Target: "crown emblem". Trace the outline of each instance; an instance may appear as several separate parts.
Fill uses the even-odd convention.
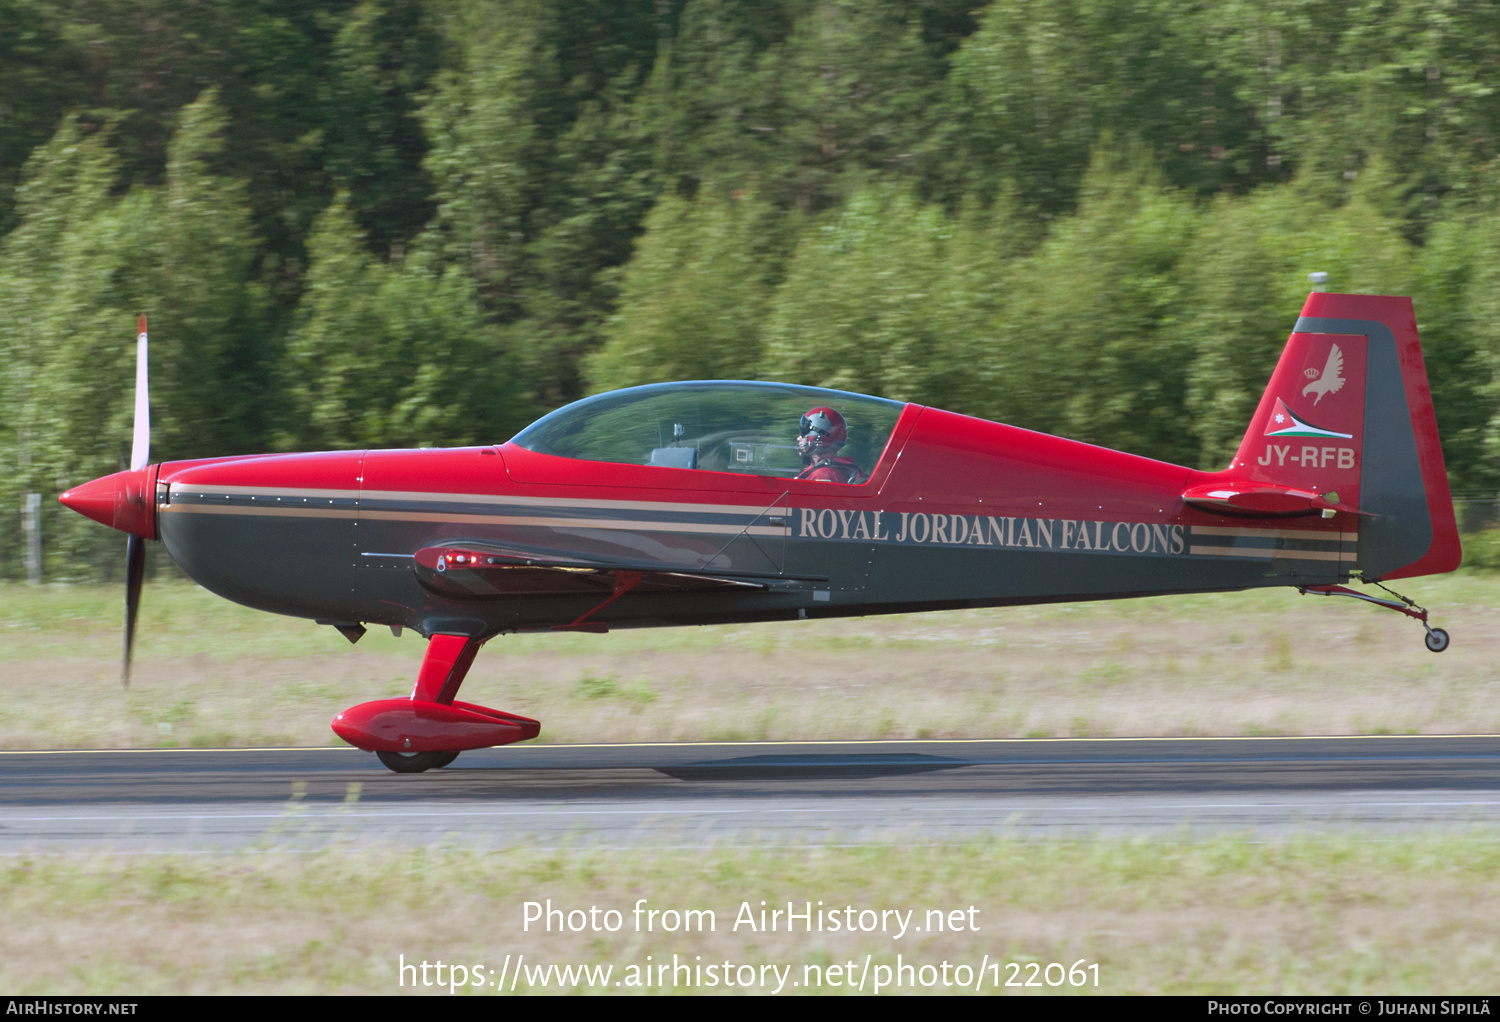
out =
[[[1319,370],[1312,367],[1310,367],[1304,370],[1304,374],[1305,378],[1312,379],[1318,378]]]

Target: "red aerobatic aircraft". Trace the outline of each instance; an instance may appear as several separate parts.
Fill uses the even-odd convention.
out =
[[[1356,596],[1421,620],[1429,649],[1441,652],[1449,640],[1410,599],[1377,597],[1346,586],[1454,570],[1461,552],[1411,301],[1406,298],[1316,293],[1310,295],[1236,455],[1224,471],[1199,471],[918,405],[793,385],[745,382],[692,382],[643,386],[593,396],[550,413],[502,445],[452,449],[358,450],[148,464],[144,316],[138,338],[136,432],[131,469],[72,488],[59,499],[81,514],[128,533],[125,662],[128,670],[146,540],[160,540],[177,565],[207,589],[248,606],[328,623],[355,642],[370,623],[415,630],[429,642],[411,697],[362,703],[336,716],[333,731],[400,773],[446,766],[460,751],[535,738],[537,721],[455,699],[480,645],[504,632],[785,620],[1286,586],[1314,594]]]

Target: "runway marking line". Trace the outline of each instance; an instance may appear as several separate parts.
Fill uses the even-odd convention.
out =
[[[323,812],[300,811],[294,818],[283,812],[211,814],[207,813],[64,816],[13,816],[0,813],[0,819],[18,822],[84,822],[152,820],[201,820],[270,819],[303,820],[312,817],[334,821],[352,818],[384,819],[388,818],[552,816],[675,816],[734,815],[760,811],[754,808],[736,809],[645,809],[569,810],[565,809],[433,811],[422,810],[380,812],[340,811],[335,807]],[[1420,807],[1500,806],[1500,800],[1466,800],[1461,801],[1381,801],[1302,803],[1257,802],[1253,803],[1172,803],[1135,805],[1126,808],[1135,810],[1170,809],[1296,809],[1378,807]],[[1060,805],[1002,806],[910,806],[906,810],[919,812],[988,811],[1023,812],[1120,810],[1109,805]],[[866,808],[834,809],[822,806],[810,806],[805,808],[780,809],[788,813],[865,813]]]
[[[770,748],[830,746],[992,744],[1134,743],[1143,742],[1243,742],[1365,740],[1395,741],[1429,739],[1500,739],[1500,733],[1477,734],[1359,735],[1221,736],[1153,736],[1040,738],[871,740],[807,740],[772,742],[606,743],[516,746],[516,748],[558,750],[583,749],[621,749]],[[156,748],[0,750],[0,756],[184,753],[362,752],[352,747],[224,747],[220,748]]]

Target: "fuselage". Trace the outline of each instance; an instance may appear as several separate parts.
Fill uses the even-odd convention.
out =
[[[1217,515],[1183,503],[1184,490],[1216,475],[921,406],[905,405],[858,485],[838,485],[746,471],[624,463],[542,453],[515,442],[489,447],[331,452],[161,464],[156,479],[156,529],[170,556],[196,581],[222,596],[260,609],[337,623],[380,623],[434,633],[481,635],[567,625],[608,597],[589,569],[644,571],[659,579],[716,579],[716,587],[648,585],[622,595],[589,619],[617,627],[851,615],[1346,581],[1360,562],[1355,515],[1261,519]],[[477,551],[504,567],[462,572],[441,551]]]

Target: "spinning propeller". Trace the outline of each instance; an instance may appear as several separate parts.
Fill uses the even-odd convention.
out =
[[[149,460],[150,436],[148,389],[148,363],[147,356],[148,340],[146,315],[142,314],[138,316],[135,398],[130,471],[135,472],[145,468]],[[126,589],[122,662],[122,684],[128,688],[134,634],[137,620],[144,569],[145,550],[143,537],[132,532],[127,539],[126,564]]]
[[[131,657],[144,571],[145,539],[156,539],[154,490],[156,467],[149,465],[149,423],[146,315],[140,315],[138,320],[136,382],[133,434],[130,469],[83,484],[60,495],[59,501],[71,509],[128,534],[126,554],[126,591],[122,661],[122,681],[128,688]]]

